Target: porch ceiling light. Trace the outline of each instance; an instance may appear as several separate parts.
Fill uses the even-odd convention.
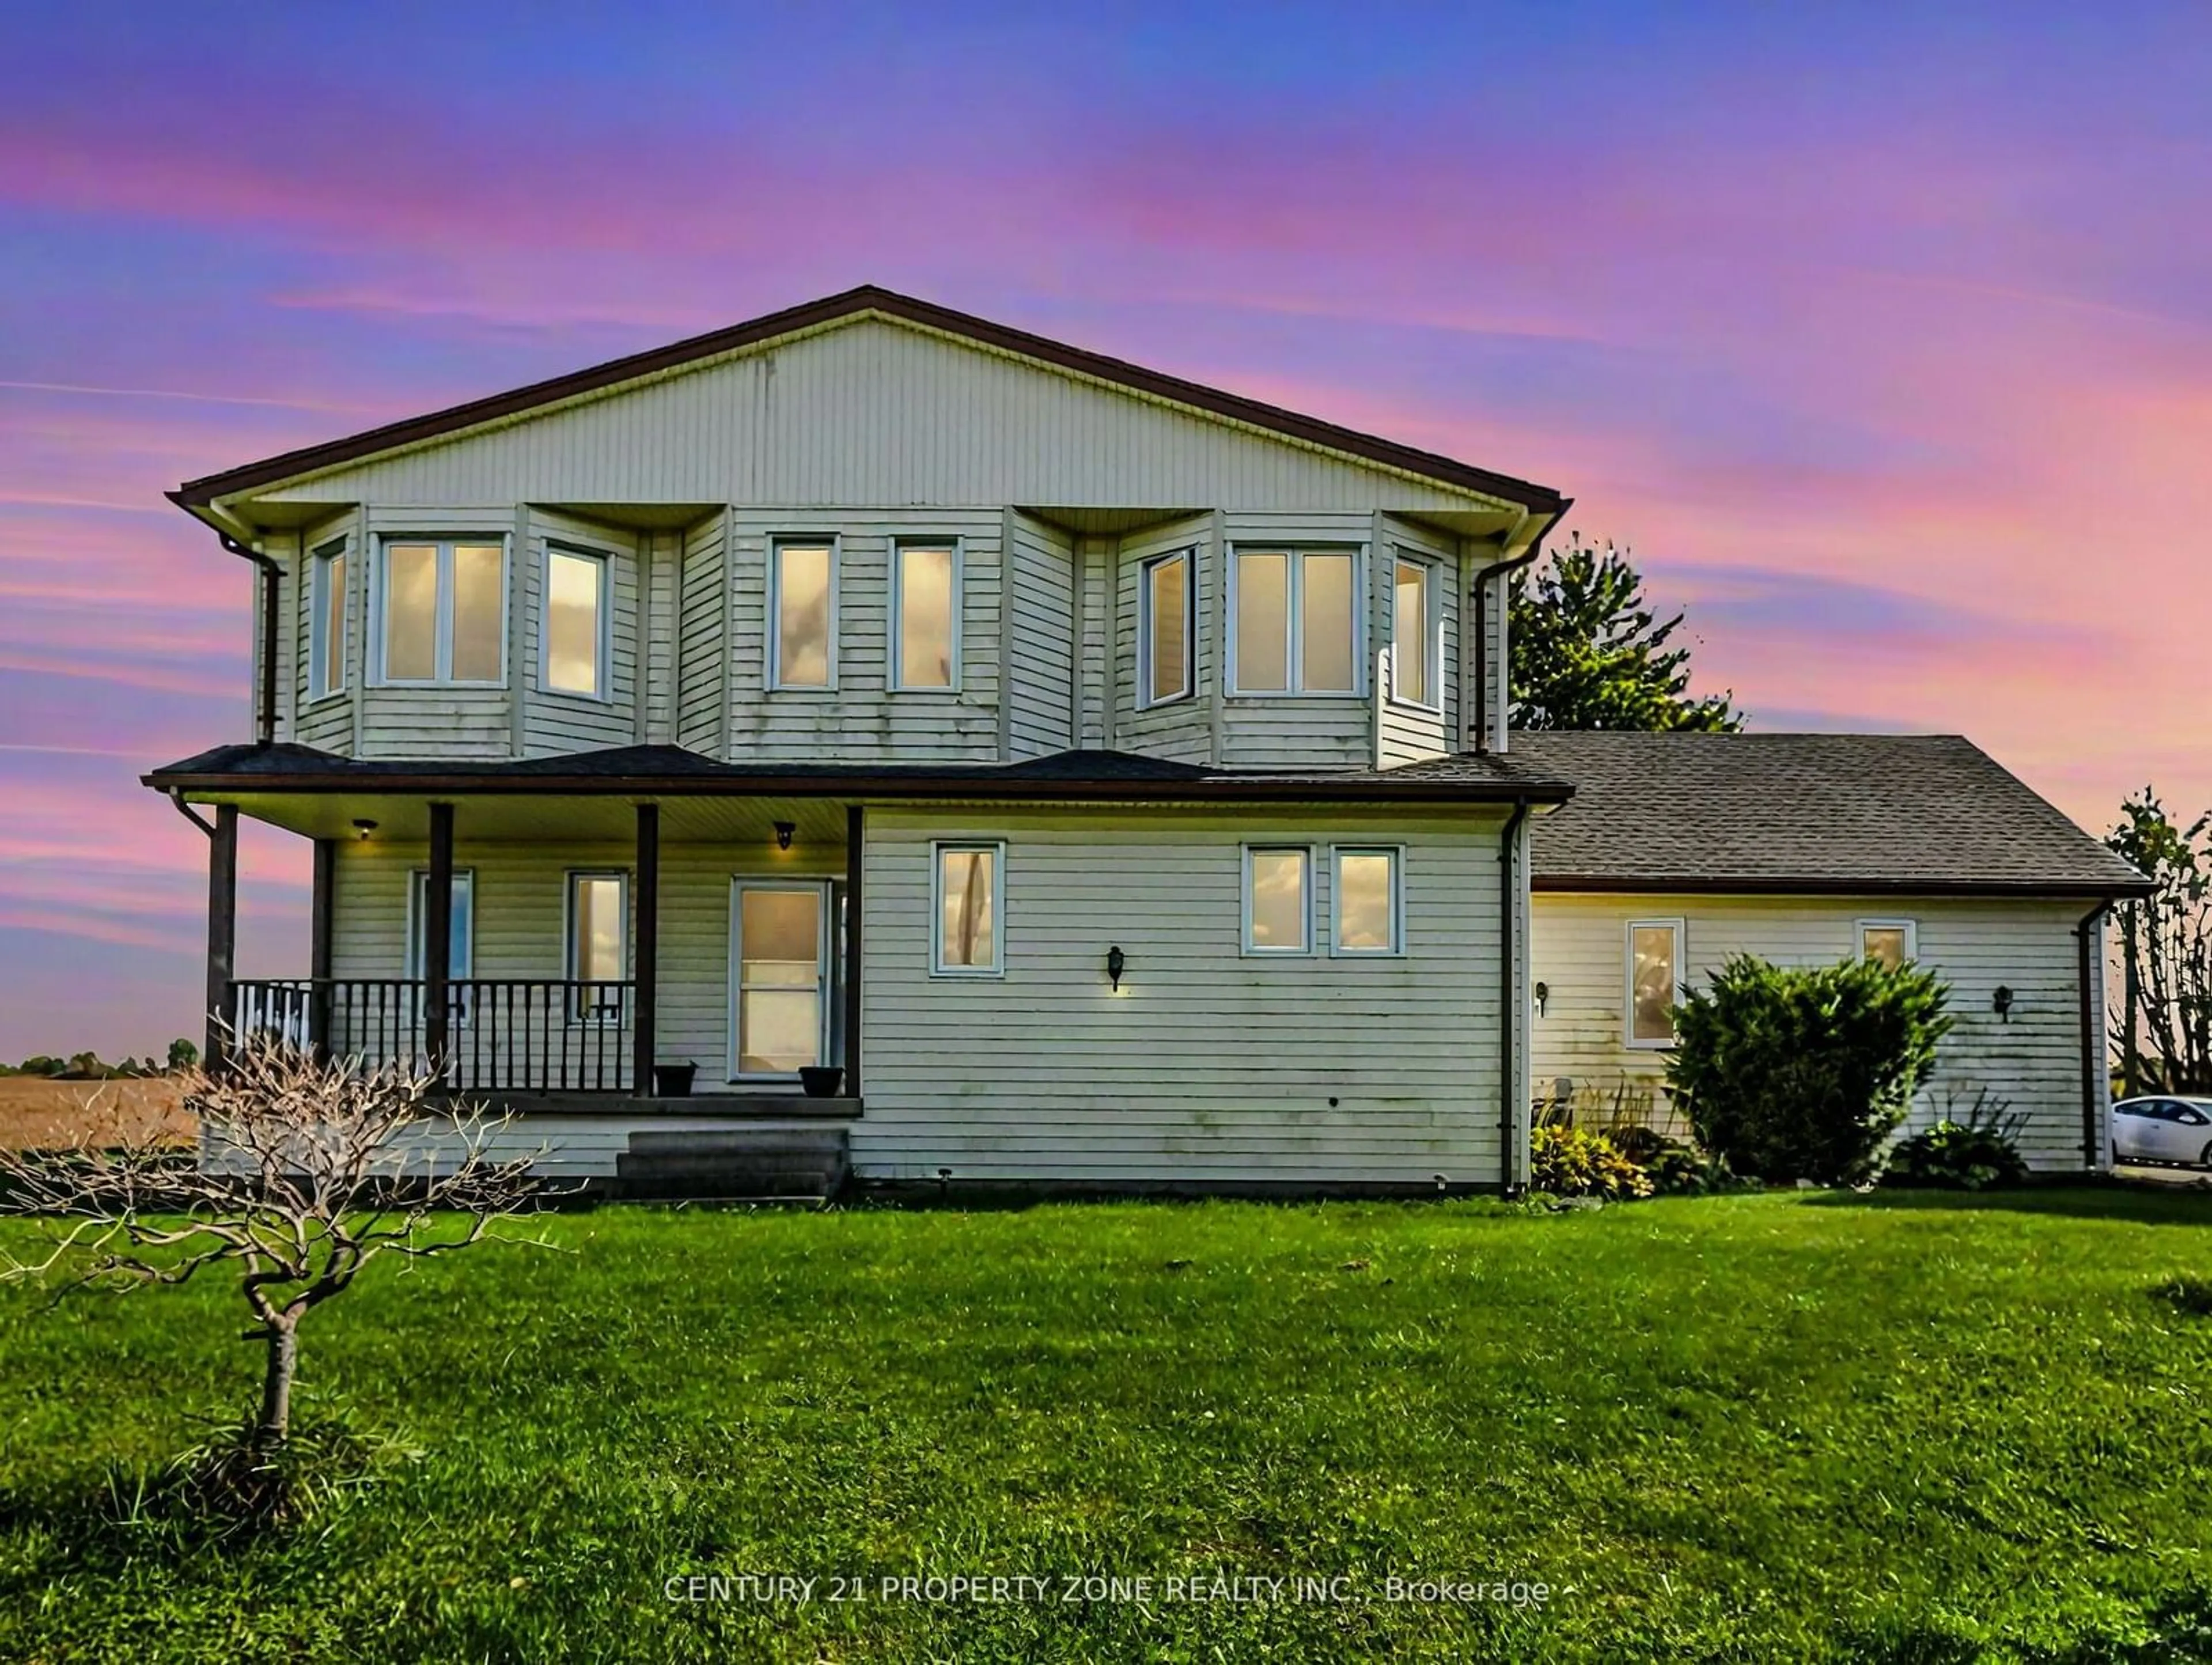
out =
[[[777,846],[780,850],[787,851],[791,848],[796,829],[794,823],[786,820],[779,820],[773,824]]]
[[[361,817],[354,819],[351,823],[362,841],[366,842],[372,832],[377,829],[379,823],[372,818]]]

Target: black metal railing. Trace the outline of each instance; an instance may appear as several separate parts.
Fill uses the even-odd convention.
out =
[[[465,978],[447,983],[441,1064],[446,1082],[454,1090],[550,1092],[627,1092],[635,1091],[632,1038],[636,990],[629,981]],[[230,1016],[233,1034],[241,1042],[265,1036],[333,1056],[360,1059],[369,1063],[429,1063],[434,1024],[429,982],[421,979],[291,979],[233,981]]]

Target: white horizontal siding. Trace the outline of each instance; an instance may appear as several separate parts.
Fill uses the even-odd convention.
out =
[[[1623,1079],[1639,1085],[1662,1104],[1665,1054],[1624,1045],[1627,923],[1633,920],[1684,920],[1684,973],[1695,984],[1738,952],[1796,967],[1832,963],[1856,952],[1856,920],[1877,917],[1915,920],[1919,962],[1947,980],[1956,1026],[1939,1048],[1937,1072],[1917,1103],[1907,1128],[1923,1127],[1947,1112],[1963,1116],[1984,1086],[2027,1118],[2021,1146],[2038,1169],[2080,1169],[2084,1159],[2075,925],[2083,907],[2070,902],[1900,898],[1712,897],[1689,896],[1603,896],[1540,892],[1533,898],[1532,978],[1549,986],[1545,1015],[1534,1019],[1533,1055],[1535,1091],[1547,1095],[1559,1077],[1607,1092]],[[2016,1000],[2008,1023],[1993,1012],[1994,990],[2007,985]]]
[[[520,638],[524,659],[518,684],[525,689],[524,751],[529,757],[556,755],[631,744],[636,738],[636,707],[640,689],[636,631],[641,593],[640,541],[635,534],[538,508],[529,511],[527,550],[518,577],[524,622]],[[607,697],[601,699],[551,690],[544,685],[544,589],[549,547],[598,554],[608,563],[610,616],[607,624]]]
[[[868,1112],[852,1136],[855,1172],[880,1177],[1126,1181],[1495,1182],[1498,1119],[1496,821],[1364,818],[1332,811],[1270,813],[1262,823],[1172,812],[872,811],[868,823],[864,1084]],[[1251,837],[1389,840],[1404,842],[1408,954],[1394,959],[1252,959],[1241,955],[1242,843]],[[1006,838],[1006,975],[1001,979],[936,978],[929,975],[930,840],[940,836]],[[1128,956],[1123,994],[1110,993],[1103,964],[1114,945]]]
[[[730,665],[729,751],[733,759],[803,762],[993,762],[1000,759],[1000,513],[865,509],[766,511],[744,507],[732,512],[733,539],[726,557],[736,627]],[[891,690],[891,549],[908,538],[957,539],[962,553],[961,686],[955,693]],[[786,535],[837,539],[836,688],[825,690],[768,689],[769,546]]]
[[[1215,647],[1220,596],[1219,559],[1212,535],[1213,516],[1206,514],[1189,517],[1125,537],[1120,542],[1115,572],[1112,627],[1115,747],[1122,750],[1200,763],[1212,762],[1215,750],[1211,691],[1221,659]],[[1186,698],[1149,708],[1139,704],[1139,669],[1142,567],[1151,558],[1177,550],[1189,552],[1194,583],[1194,677],[1193,694]]]
[[[674,738],[678,744],[707,755],[720,753],[726,730],[729,684],[727,627],[729,610],[727,569],[725,556],[727,514],[719,512],[691,528],[684,538],[676,629]]]
[[[1075,563],[1074,540],[1069,533],[1027,514],[1012,511],[1007,518],[1013,534],[1006,555],[1006,599],[1003,623],[1006,641],[1008,756],[1017,758],[1048,754],[1073,746]]]
[[[434,504],[498,500],[557,502],[896,503],[945,507],[1020,504],[1483,509],[1493,500],[1390,473],[901,324],[866,319],[386,459],[354,465],[270,496],[283,501]]]

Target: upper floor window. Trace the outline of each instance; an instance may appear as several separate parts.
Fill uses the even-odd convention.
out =
[[[1438,674],[1442,637],[1440,612],[1437,605],[1436,568],[1431,562],[1401,556],[1395,557],[1392,613],[1391,694],[1399,702],[1431,708],[1439,705]]]
[[[499,684],[505,677],[506,553],[502,542],[391,541],[382,548],[380,678],[387,683]]]
[[[1911,920],[1862,920],[1857,922],[1860,957],[1894,969],[1917,958],[1917,927]]]
[[[1668,1048],[1675,1042],[1674,1015],[1682,978],[1682,923],[1680,920],[1632,921],[1628,927],[1626,1044],[1632,1048]]]
[[[607,696],[607,635],[610,562],[602,555],[549,545],[546,556],[544,622],[544,684],[550,690],[603,699]]]
[[[828,689],[833,687],[836,655],[836,563],[834,546],[830,544],[777,541],[771,549],[771,618],[769,687],[783,689]]]
[[[1145,704],[1158,704],[1187,696],[1194,690],[1194,605],[1190,551],[1179,551],[1150,559],[1140,567],[1139,678]]]
[[[347,638],[349,565],[345,543],[341,540],[314,551],[310,580],[309,691],[313,699],[342,691],[345,684],[344,661]]]
[[[1347,693],[1358,691],[1357,553],[1346,550],[1237,550],[1235,558],[1234,691],[1241,693]]]
[[[896,628],[893,686],[902,690],[954,690],[959,683],[960,556],[957,546],[944,544],[899,543],[894,550]]]

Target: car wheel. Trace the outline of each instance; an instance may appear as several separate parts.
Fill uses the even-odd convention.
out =
[[[2209,1169],[2212,1169],[2212,1142],[2209,1142],[2200,1155],[2198,1165]]]

